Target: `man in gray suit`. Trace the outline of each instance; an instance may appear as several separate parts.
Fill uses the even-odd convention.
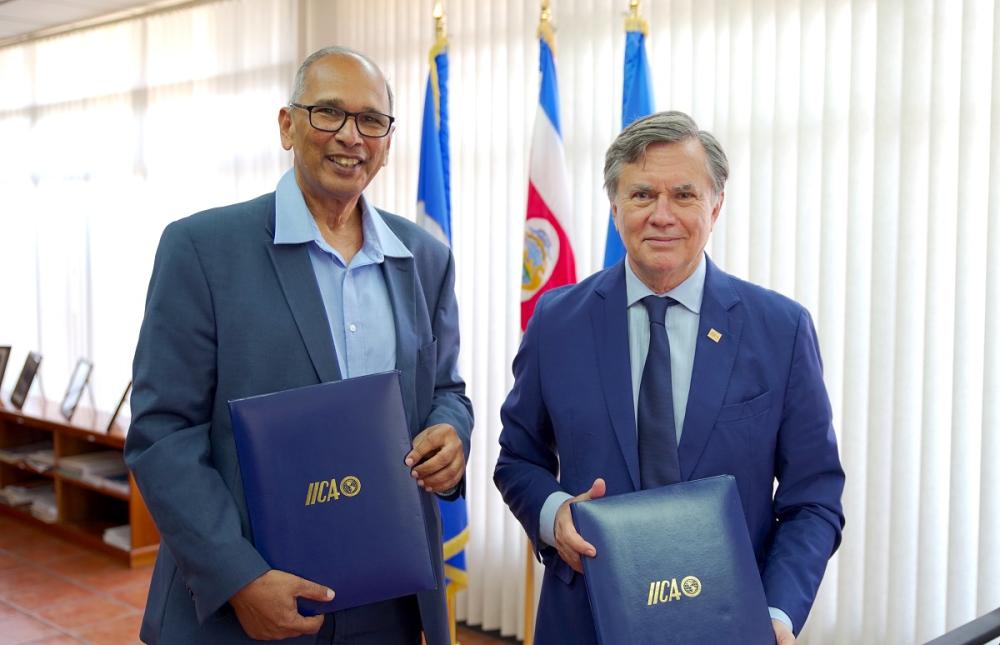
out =
[[[275,192],[244,203],[210,210],[170,224],[164,231],[156,257],[134,364],[133,419],[126,445],[126,459],[160,531],[161,541],[140,636],[149,643],[233,643],[291,638],[300,643],[420,643],[422,632],[429,645],[449,643],[442,562],[435,561],[439,590],[320,616],[303,617],[296,610],[296,597],[327,601],[337,591],[269,567],[252,543],[227,404],[228,400],[392,369],[402,371],[403,396],[414,447],[405,458],[421,494],[423,515],[430,538],[440,544],[440,523],[435,494],[450,499],[462,494],[473,416],[457,367],[459,336],[451,251],[411,222],[372,207],[361,193],[386,162],[393,132],[392,93],[379,68],[363,54],[340,48],[327,48],[308,57],[298,71],[289,104],[278,111],[282,147],[294,151],[294,167],[279,182]]]

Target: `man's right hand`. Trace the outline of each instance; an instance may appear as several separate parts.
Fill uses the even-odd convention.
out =
[[[296,602],[297,597],[320,601],[331,601],[334,596],[333,590],[288,573],[276,570],[269,570],[238,591],[229,601],[233,608],[242,627],[248,636],[257,640],[276,640],[318,633],[324,621],[324,615],[306,617],[299,614]]]
[[[554,527],[555,546],[561,558],[575,571],[581,574],[583,573],[580,555],[596,557],[596,549],[582,538],[574,526],[570,509],[570,505],[577,502],[604,497],[606,490],[606,485],[604,479],[598,478],[594,482],[589,490],[562,503],[556,513]]]

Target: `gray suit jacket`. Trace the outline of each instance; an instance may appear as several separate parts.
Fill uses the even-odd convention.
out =
[[[270,568],[253,546],[227,404],[228,400],[341,379],[325,311],[306,245],[274,245],[275,201],[273,192],[242,204],[210,210],[170,224],[161,238],[148,291],[146,309],[134,361],[133,417],[124,454],[162,536],[141,632],[142,640],[152,643],[250,643],[227,601],[234,593]],[[457,367],[459,336],[454,286],[454,264],[450,251],[413,223],[384,212],[386,223],[413,254],[413,258],[386,258],[382,267],[395,315],[397,368],[402,371],[403,395],[411,436],[434,423],[449,423],[457,429],[468,455],[473,416]],[[428,645],[449,643],[442,562],[434,562],[440,589],[417,595]],[[440,541],[440,521],[435,496],[422,492],[423,514],[432,540]],[[294,642],[313,642],[312,636]]]

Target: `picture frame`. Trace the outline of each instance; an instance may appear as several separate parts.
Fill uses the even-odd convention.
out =
[[[1,387],[11,351],[11,346],[7,345],[3,346],[0,346],[0,387]]]
[[[23,407],[42,360],[42,355],[37,352],[29,352],[14,389],[11,395],[10,401],[13,406],[19,410]]]
[[[64,397],[60,407],[61,414],[69,421],[72,417],[78,405],[84,391],[88,383],[94,365],[88,359],[80,358],[77,362],[72,374]]]
[[[132,381],[129,381],[121,397],[108,422],[106,429],[106,434],[110,434],[118,417],[125,406],[132,387]]]

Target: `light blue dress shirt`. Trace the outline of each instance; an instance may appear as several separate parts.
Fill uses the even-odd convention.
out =
[[[308,243],[310,258],[320,291],[332,337],[342,378],[354,377],[396,369],[396,340],[395,319],[388,290],[381,267],[385,257],[409,258],[413,255],[362,195],[359,199],[362,215],[363,245],[348,264],[342,256],[326,242],[307,206],[295,178],[294,170],[289,170],[280,180],[276,189],[275,244],[295,244]],[[436,494],[446,498],[454,493],[454,488]]]
[[[648,295],[668,296],[680,303],[667,309],[665,322],[670,348],[670,366],[673,390],[672,394],[677,440],[680,444],[692,376],[706,272],[705,254],[693,273],[675,288],[663,294],[656,294],[637,277],[626,258],[625,271],[630,360],[634,418],[637,418],[638,395],[649,346],[649,315],[641,300]],[[559,490],[548,497],[540,513],[540,533],[543,541],[554,546],[554,520],[559,507],[572,496]],[[791,620],[784,611],[770,607],[771,617],[780,620],[791,628]]]
[[[634,273],[629,263],[625,262],[625,274],[628,316],[629,343],[634,415],[637,419],[637,406],[640,386],[649,346],[650,324],[648,313],[641,300],[650,295],[671,297],[680,304],[667,308],[665,323],[670,347],[670,367],[673,390],[672,394],[677,440],[679,445],[682,432],[692,375],[706,270],[704,255],[693,273],[678,286],[664,294],[657,294],[648,288]]]
[[[325,241],[306,204],[295,178],[294,170],[289,170],[279,181],[276,192],[275,244],[296,244],[307,243],[311,261],[324,304],[342,378],[347,378],[396,369],[396,329],[391,302],[381,266],[385,257],[413,257],[409,251],[362,195],[359,200],[362,215],[363,245],[349,263]]]

